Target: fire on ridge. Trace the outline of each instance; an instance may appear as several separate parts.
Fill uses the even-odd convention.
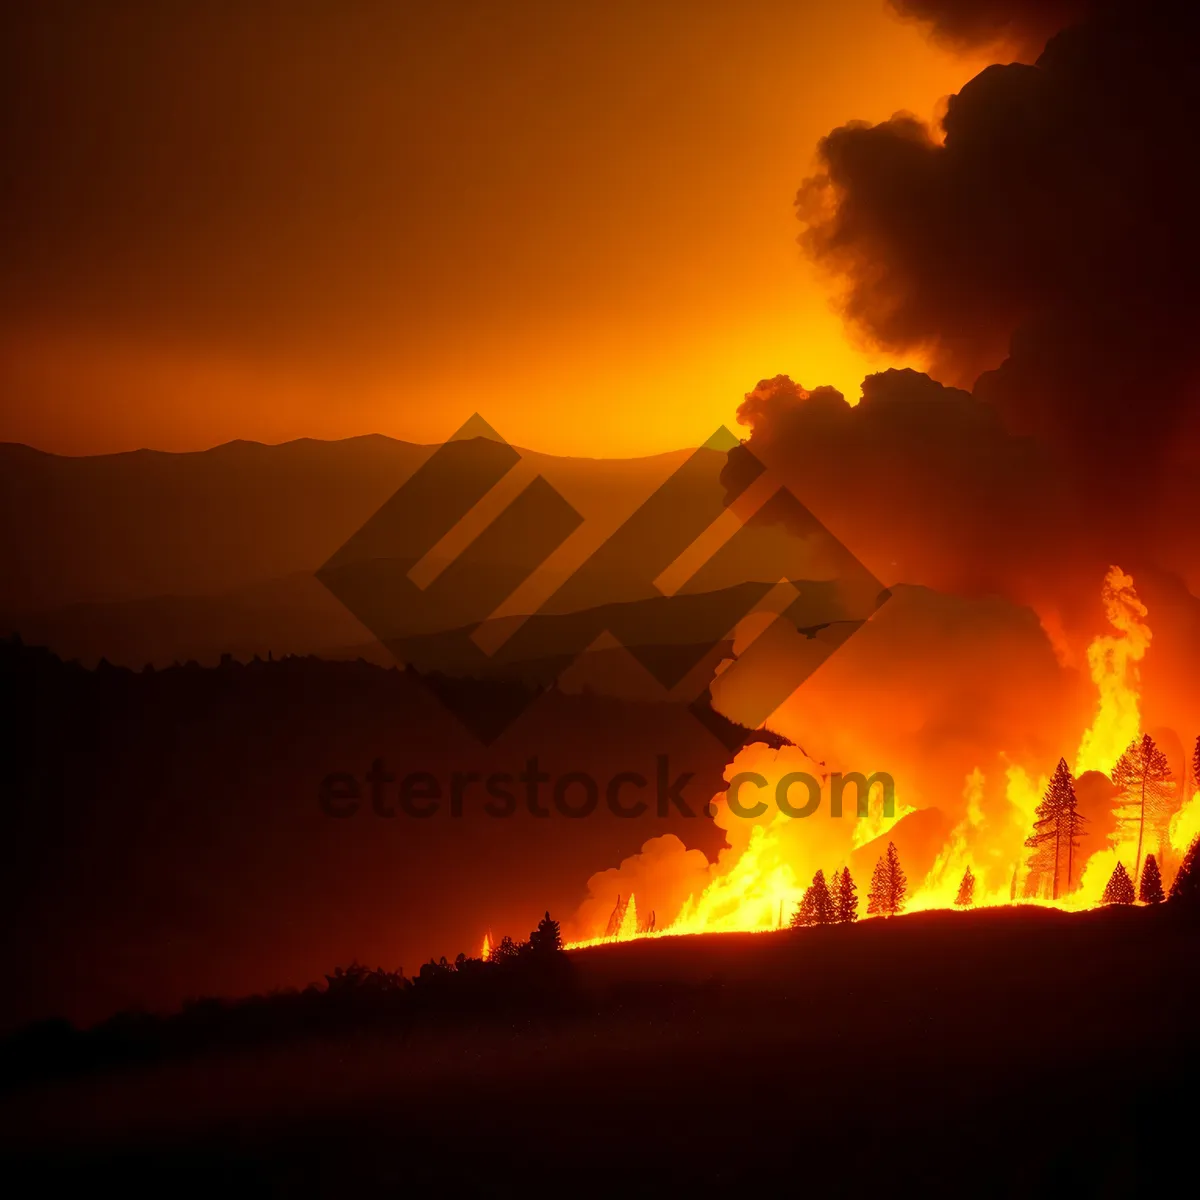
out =
[[[1169,777],[1138,759],[1144,744],[1139,666],[1150,648],[1152,633],[1132,578],[1115,565],[1104,579],[1102,597],[1109,630],[1093,638],[1086,657],[1096,700],[1093,720],[1082,733],[1071,764],[1008,762],[1003,786],[1008,820],[988,819],[983,802],[985,773],[978,765],[963,781],[964,812],[923,877],[907,881],[906,911],[950,908],[963,898],[964,877],[970,874],[970,900],[976,907],[1031,903],[1078,911],[1098,906],[1119,864],[1136,887],[1152,853],[1167,886],[1200,826],[1200,780],[1189,785],[1188,772]],[[584,930],[566,945],[571,949],[644,938],[704,933],[765,931],[788,926],[812,880],[813,860],[788,827],[791,819],[774,809],[709,865],[704,885],[690,892],[676,914],[666,922],[640,914],[636,893],[619,896],[604,928]],[[823,873],[840,876],[856,850],[883,857],[892,829],[925,806],[897,798],[893,817],[884,817],[877,783],[872,788],[869,817],[849,825],[840,847],[824,850]],[[1109,788],[1115,828],[1101,843],[1082,851],[1075,835],[1087,821],[1075,811],[1063,836],[1051,811],[1063,786],[1073,801],[1076,781]],[[778,775],[778,752],[756,743],[741,750],[727,768],[726,781],[742,770]],[[715,821],[729,833],[741,819],[730,813],[725,792],[714,797]],[[682,854],[660,853],[657,868],[665,873],[677,868]],[[868,879],[856,880],[864,899]],[[660,848],[645,844],[643,855]]]

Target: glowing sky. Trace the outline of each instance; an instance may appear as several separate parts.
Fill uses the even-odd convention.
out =
[[[752,0],[748,3],[520,0],[502,5],[287,4],[162,6],[146,3],[52,5],[0,14],[0,143],[5,169],[0,228],[6,265],[0,283],[0,438],[74,455],[136,448],[198,449],[238,437],[268,442],[378,432],[419,441],[441,440],[477,409],[510,440],[559,453],[635,455],[702,441],[759,379],[785,371],[808,386],[828,381],[854,396],[863,373],[891,364],[853,346],[829,306],[829,287],[801,257],[792,202],[822,134],[852,118],[877,122],[904,108],[926,118],[987,60],[956,58],[886,12],[882,0]]]

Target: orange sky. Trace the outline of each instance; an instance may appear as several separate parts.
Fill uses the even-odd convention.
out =
[[[556,453],[639,454],[700,442],[760,379],[785,371],[809,386],[829,381],[853,395],[864,372],[892,364],[854,349],[829,306],[829,290],[800,257],[792,200],[821,135],[850,119],[877,121],[904,107],[925,118],[985,61],[956,58],[886,12],[882,0],[755,0],[742,4],[519,0],[513,4],[295,6],[268,2],[217,14],[207,5],[183,13],[147,2],[81,9],[67,26],[44,12],[0,15],[0,148],[17,175],[1,204],[6,268],[0,290],[0,438],[74,455],[136,448],[197,449],[238,437],[269,441],[378,432],[424,442],[442,439],[476,409],[510,440]]]

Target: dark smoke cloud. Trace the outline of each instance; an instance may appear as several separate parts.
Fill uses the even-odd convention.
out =
[[[927,24],[936,39],[954,47],[963,49],[1002,44],[1025,55],[1039,52],[1049,36],[1077,20],[1094,5],[1085,0],[889,0],[889,5],[900,16]]]
[[[1101,581],[1114,562],[1132,573],[1139,595],[1149,608],[1155,648],[1143,668],[1147,719],[1189,729],[1200,720],[1194,673],[1200,650],[1200,542],[1196,527],[1200,472],[1178,470],[1137,510],[1147,514],[1145,527],[1126,528],[1112,513],[1133,499],[1122,478],[1081,486],[1078,475],[1064,470],[1060,447],[1009,430],[997,405],[979,394],[945,386],[914,370],[889,370],[864,379],[860,403],[853,406],[833,387],[804,388],[785,375],[762,381],[746,397],[738,418],[753,430],[747,446],[885,584],[919,584],[941,596],[972,597],[986,607],[964,609],[969,625],[994,601],[1021,629],[1021,613],[1041,618],[1043,647],[1088,680],[1085,648],[1096,634],[1107,630],[1100,598]],[[965,681],[954,694],[965,720],[975,720],[1002,691],[994,682],[983,683],[976,667],[997,638],[997,629],[982,625],[969,651],[942,650],[980,685],[973,690]],[[934,713],[941,692],[929,669],[940,656],[932,647],[926,655],[907,658],[911,693],[896,701],[896,711]],[[1006,696],[1057,712],[1046,687],[1011,654]],[[962,745],[982,750],[994,733],[957,735]],[[882,678],[880,662],[873,659],[862,673],[877,689]],[[852,662],[870,641],[857,645],[862,633],[838,655]],[[1075,707],[1069,711],[1076,733],[1089,719]],[[730,485],[741,466],[736,454],[727,468]],[[946,634],[944,613],[932,622]]]
[[[1200,222],[1195,211],[1200,175],[1194,144],[1200,109],[1200,76],[1191,63],[1200,13],[1114,2],[1054,35],[1035,64],[991,65],[952,97],[938,131],[903,113],[877,126],[847,125],[820,143],[821,170],[798,195],[805,249],[845,283],[845,316],[873,344],[927,359],[931,372],[891,371],[869,377],[855,407],[830,387],[806,389],[784,376],[764,381],[748,394],[739,416],[753,431],[748,448],[783,476],[799,498],[881,578],[968,596],[998,595],[1036,610],[1055,648],[1082,670],[1081,649],[1104,627],[1098,588],[1110,564],[1129,570],[1150,610],[1156,650],[1146,669],[1147,713],[1164,722],[1198,719],[1190,666],[1200,641],[1200,340]],[[905,12],[936,18],[939,35],[991,29],[1002,12],[1021,20],[1031,6],[907,4]]]
[[[974,402],[996,413],[1010,437],[1033,439],[1110,554],[1163,552],[1178,565],[1179,479],[1193,476],[1199,458],[1197,417],[1200,231],[1195,209],[1200,167],[1194,148],[1200,85],[1193,59],[1200,15],[1176,6],[1116,3],[1056,35],[1036,63],[988,67],[950,99],[940,133],[904,114],[876,126],[847,125],[820,143],[821,172],[803,185],[798,198],[807,252],[845,281],[845,316],[871,340],[893,352],[923,353],[937,379],[973,389]],[[938,15],[944,29],[985,27],[1000,5],[909,5],[906,12]],[[961,423],[962,404],[941,409]],[[1008,485],[1042,487],[1039,477]]]
[[[752,428],[751,451],[782,475],[797,496],[885,582],[915,582],[958,594],[1002,593],[1027,603],[1035,597],[1037,579],[1023,577],[1041,557],[1036,550],[1059,538],[1080,513],[1072,512],[1072,497],[1056,476],[1044,447],[1006,431],[994,406],[913,370],[890,370],[864,379],[860,403],[852,407],[837,390],[826,386],[808,390],[782,375],[759,383],[739,409],[738,420]]]

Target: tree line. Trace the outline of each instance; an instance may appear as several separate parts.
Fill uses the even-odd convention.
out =
[[[828,883],[822,870],[818,870],[803,895],[790,920],[790,927],[794,929],[818,925],[848,924],[858,919],[857,887],[847,866],[835,871]],[[904,911],[908,892],[907,878],[901,864],[895,843],[889,842],[886,851],[878,860],[873,872],[867,903],[867,915],[895,916]],[[970,907],[974,902],[975,878],[968,865],[961,880],[955,902],[958,907]]]
[[[1104,891],[1102,903],[1161,903],[1165,898],[1161,854],[1170,843],[1170,821],[1193,788],[1200,789],[1200,737],[1197,741],[1185,775],[1182,795],[1168,759],[1149,733],[1132,742],[1119,758],[1110,777],[1115,790],[1111,811],[1115,822],[1109,843],[1115,850],[1132,843],[1135,847],[1131,868],[1118,861]],[[1075,781],[1065,759],[1060,759],[1043,799],[1036,808],[1033,828],[1025,844],[1033,852],[1027,859],[1025,895],[1030,898],[1047,895],[1053,900],[1070,893],[1079,884],[1077,852],[1089,821],[1078,810]],[[1158,853],[1144,854],[1148,841],[1156,846]],[[1184,868],[1181,862],[1176,881]]]
[[[1178,786],[1166,756],[1149,735],[1142,736],[1124,751],[1113,770],[1115,829],[1110,839],[1114,849],[1135,842],[1132,872],[1119,861],[1104,889],[1101,904],[1158,904],[1173,898],[1200,900],[1200,838],[1195,839],[1183,857],[1167,891],[1160,862],[1161,848],[1169,843],[1170,821],[1179,808]],[[1033,828],[1024,845],[1029,849],[1025,893],[1027,899],[1045,895],[1056,900],[1070,893],[1078,884],[1079,850],[1088,821],[1079,811],[1074,778],[1064,758],[1060,760],[1036,811]],[[848,867],[842,867],[827,881],[823,870],[817,871],[790,919],[790,928],[849,923],[858,919],[857,889]],[[867,907],[868,915],[893,916],[905,910],[907,883],[894,842],[889,844],[873,872]],[[961,879],[954,902],[960,909],[974,905],[976,878],[968,865]],[[1198,737],[1183,784],[1200,791],[1200,741]],[[1143,853],[1149,840],[1158,845],[1159,853]]]
[[[565,953],[559,925],[547,912],[525,941],[503,938],[486,960],[461,953],[453,960],[429,960],[412,979],[400,969],[371,968],[355,963],[324,975],[324,983],[232,1000],[205,998],[189,1001],[176,1013],[162,1015],[133,1011],[122,1012],[90,1028],[78,1029],[64,1020],[41,1021],[0,1041],[0,1091],[28,1080],[59,1077],[180,1057],[336,1034],[346,1030],[379,1029],[406,1035],[412,1028],[449,1021],[503,1021],[507,1027],[556,1019],[580,1010],[580,996],[572,964]]]

